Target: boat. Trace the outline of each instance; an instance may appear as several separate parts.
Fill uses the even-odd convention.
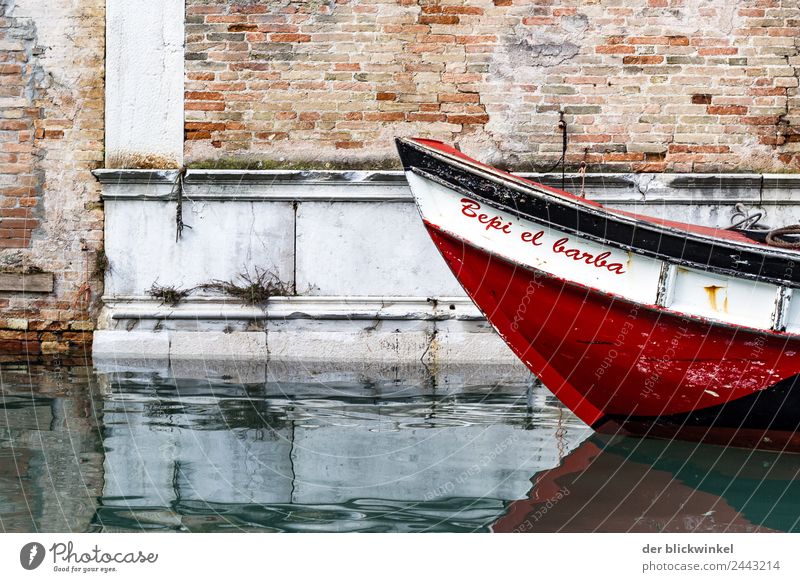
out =
[[[426,229],[454,275],[503,340],[560,401],[596,431],[681,439],[776,450],[800,450],[800,254],[789,239],[770,233],[692,225],[610,209],[594,201],[508,173],[476,161],[449,145],[429,139],[397,139],[396,143],[410,187]]]

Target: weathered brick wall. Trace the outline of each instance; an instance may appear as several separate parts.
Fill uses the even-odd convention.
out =
[[[267,0],[255,1],[187,0],[186,55],[186,150],[188,162],[227,159],[364,163],[395,159],[391,138],[396,135],[425,135],[461,144],[464,150],[517,168],[542,166],[558,158],[557,110],[566,111],[571,139],[569,162],[587,161],[592,169],[671,171],[782,171],[800,168],[798,81],[800,30],[799,0],[564,0]]]
[[[99,186],[91,173],[103,158],[104,0],[88,0],[72,3],[56,3],[45,0],[0,0],[0,272],[15,276],[40,271],[55,273],[54,293],[0,291],[0,353],[59,353],[84,349],[91,340],[91,309],[102,289],[101,274],[96,270],[97,257],[102,255],[102,211]]]

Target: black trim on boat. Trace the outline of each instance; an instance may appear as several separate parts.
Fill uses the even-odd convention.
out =
[[[609,246],[700,270],[787,286],[800,287],[800,268],[794,268],[800,261],[800,256],[777,248],[759,247],[724,239],[715,238],[640,219],[618,215],[602,207],[568,199],[545,189],[504,177],[492,171],[404,139],[397,139],[396,144],[405,170],[413,172],[520,218],[530,219]]]
[[[624,428],[642,426],[654,432],[667,428],[684,429],[696,427],[722,429],[784,431],[793,433],[800,430],[800,417],[797,412],[800,408],[800,375],[794,375],[778,382],[765,389],[722,404],[685,413],[654,417],[644,416],[606,415],[592,427],[596,429],[609,422],[615,423]]]

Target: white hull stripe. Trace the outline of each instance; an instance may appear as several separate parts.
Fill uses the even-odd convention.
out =
[[[484,250],[514,263],[529,267],[590,288],[646,305],[657,305],[678,313],[764,330],[800,331],[800,305],[792,306],[789,293],[777,285],[672,265],[667,262],[611,247],[523,218],[519,218],[409,171],[406,175],[423,218],[447,232]]]

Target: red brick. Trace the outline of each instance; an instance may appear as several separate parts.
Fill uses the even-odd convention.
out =
[[[711,104],[712,96],[709,94],[693,94],[691,100],[692,104]]]
[[[443,6],[441,10],[442,14],[454,14],[477,15],[484,15],[484,11],[481,7],[461,6]]]
[[[476,93],[457,93],[453,94],[438,94],[438,101],[441,103],[478,103],[480,100],[480,96]]]
[[[225,111],[225,103],[219,102],[213,102],[199,101],[197,102],[189,102],[185,103],[184,107],[186,110],[209,111]]]
[[[603,160],[606,162],[624,162],[643,161],[645,157],[644,153],[640,152],[618,153],[613,153],[609,153],[603,154]]]
[[[747,116],[740,119],[740,123],[751,125],[761,125],[774,126],[778,122],[779,118],[778,116]]]
[[[701,153],[721,154],[730,152],[729,146],[709,145],[692,145],[688,148],[690,152]]]
[[[185,130],[196,131],[202,130],[215,131],[224,130],[227,124],[218,122],[217,123],[211,122],[185,122]]]
[[[787,94],[787,88],[781,87],[769,87],[767,88],[754,88],[748,89],[748,94],[756,96],[783,96]]]
[[[269,5],[261,4],[235,4],[230,7],[230,12],[234,13],[249,14],[264,14],[268,13],[270,8]]]
[[[465,125],[482,125],[488,123],[489,119],[489,115],[447,115],[447,122],[449,123]]]
[[[255,135],[257,139],[261,140],[272,141],[284,140],[288,139],[288,133],[284,132],[257,132]]]
[[[25,120],[6,120],[0,119],[0,131],[11,131],[26,130],[29,126],[29,122]]]
[[[191,91],[186,91],[184,96],[186,100],[202,100],[217,101],[221,101],[225,98],[221,92]]]
[[[744,115],[748,112],[748,108],[744,106],[734,105],[727,105],[717,106],[711,105],[707,107],[707,113],[714,115]]]
[[[454,25],[460,23],[459,16],[453,15],[438,15],[436,14],[432,15],[428,15],[424,14],[420,16],[418,22],[421,24],[431,24]]]
[[[22,65],[18,64],[14,64],[4,63],[0,62],[0,75],[18,75],[22,73]]]
[[[390,122],[403,121],[405,118],[405,114],[402,112],[372,112],[368,113],[365,113],[363,117],[364,121],[373,121]]]
[[[299,43],[308,42],[311,40],[311,36],[307,34],[276,33],[274,33],[269,35],[270,41],[279,43],[283,42],[288,43]]]
[[[438,122],[444,122],[447,120],[447,116],[443,114],[437,113],[409,113],[407,116],[407,120],[410,122],[427,122],[431,123]]]
[[[258,29],[258,25],[250,23],[236,23],[228,26],[228,32],[256,32]]]
[[[599,54],[631,54],[635,53],[635,49],[633,46],[625,45],[606,45],[595,47],[595,52]]]
[[[476,35],[468,36],[460,35],[455,37],[458,44],[491,44],[496,43],[497,37],[493,35]]]
[[[211,81],[215,80],[215,73],[211,72],[187,72],[187,79],[192,80],[204,80]]]
[[[30,208],[5,208],[0,211],[0,217],[5,218],[31,218],[32,214]],[[39,199],[34,197],[32,198],[20,198],[20,205],[22,200],[26,201],[33,201],[33,204],[26,204],[22,206],[32,206],[37,204]]]
[[[0,223],[0,238],[5,239],[23,239],[30,238],[31,234],[31,229],[20,229],[4,228]]]
[[[211,133],[207,131],[190,131],[185,133],[185,139],[191,141],[196,140],[211,139]]]
[[[534,26],[555,25],[555,18],[551,17],[539,17],[531,16],[523,18],[522,24],[528,26]]]
[[[734,47],[712,47],[708,48],[702,47],[698,49],[698,54],[701,56],[733,55],[738,54],[738,48]]]

